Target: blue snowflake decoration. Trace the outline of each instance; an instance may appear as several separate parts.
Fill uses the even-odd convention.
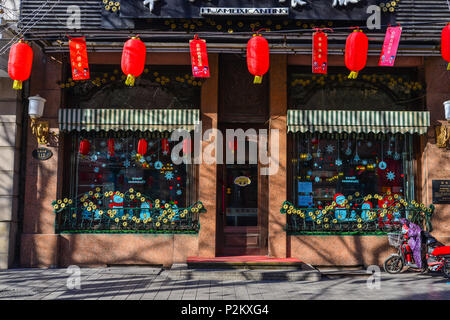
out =
[[[179,197],[182,193],[182,190],[177,190],[176,193]]]
[[[131,167],[130,166],[130,162],[127,158],[127,160],[125,160],[123,164],[125,168]]]
[[[314,181],[315,179],[315,182],[318,182],[316,183],[320,182],[320,177],[315,177]]]
[[[98,173],[99,172],[99,168],[97,167],[95,167],[94,170],[95,173]]]
[[[91,161],[97,161],[98,158],[96,154],[93,154],[90,158]]]
[[[386,176],[389,181],[393,181],[395,178],[395,173],[390,171],[389,170]]]
[[[174,174],[171,172],[166,172],[165,175],[166,180],[172,180],[174,178]]]
[[[337,159],[335,162],[335,165],[339,167],[340,166],[342,165],[342,160],[341,159]]]
[[[401,156],[400,155],[397,151],[394,155],[394,160],[399,160]]]

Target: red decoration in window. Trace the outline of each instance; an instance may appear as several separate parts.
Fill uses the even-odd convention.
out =
[[[248,69],[251,74],[255,76],[254,81],[255,84],[259,84],[262,83],[262,78],[265,73],[269,70],[269,46],[267,40],[259,34],[257,33],[247,42],[247,63]]]
[[[88,62],[86,41],[85,38],[71,38],[69,41],[70,54],[70,58],[72,70],[72,76],[73,80],[84,80],[89,79],[90,75],[89,74],[89,67]]]
[[[87,139],[83,139],[80,143],[79,152],[81,154],[84,156],[85,156],[89,153],[90,149],[90,143]]]
[[[313,73],[327,74],[327,34],[319,30],[319,31],[315,32],[313,36],[313,64],[312,69]]]
[[[348,37],[346,41],[345,56],[345,62],[346,66],[351,72],[348,78],[351,79],[356,79],[359,71],[365,67],[367,61],[368,45],[368,39],[366,35],[362,31],[358,29],[353,31]]]
[[[192,143],[191,139],[184,139],[183,142],[183,154],[191,154],[192,150]]]
[[[165,153],[165,155],[169,154],[169,142],[167,138],[163,138],[161,141],[161,147],[164,155]]]
[[[33,57],[33,52],[31,47],[22,40],[17,43],[11,46],[10,51],[8,65],[8,71],[10,78],[14,80],[13,89],[18,90],[22,89],[22,83],[30,77],[32,65]]]
[[[450,70],[450,23],[448,23],[443,29],[441,33],[441,53],[443,58],[449,63],[446,70]]]
[[[109,156],[113,157],[115,154],[115,147],[114,140],[115,139],[111,138],[109,139],[108,140],[108,150]]]
[[[140,139],[138,142],[138,149],[137,147],[138,154],[140,154],[142,156],[146,154],[147,152],[147,143],[145,139]]]
[[[141,75],[144,69],[146,56],[146,48],[144,43],[137,37],[133,37],[126,42],[123,48],[121,66],[123,73],[127,75],[127,80],[126,78],[125,84],[129,86],[134,86],[135,78]]]
[[[190,40],[190,47],[191,61],[193,76],[196,77],[210,77],[210,74],[207,53],[206,40],[198,39],[197,35],[195,35],[194,40]]]

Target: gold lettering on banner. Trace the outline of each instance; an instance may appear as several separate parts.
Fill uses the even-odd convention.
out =
[[[447,144],[450,139],[450,131],[447,126],[443,125],[436,127],[437,141],[437,143],[436,143],[439,148],[446,148],[447,146]]]

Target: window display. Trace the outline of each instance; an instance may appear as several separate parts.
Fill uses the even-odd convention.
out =
[[[55,212],[62,213],[57,221],[59,231],[94,230],[102,231],[109,230],[146,231],[159,229],[164,230],[198,231],[198,213],[205,210],[200,202],[194,203],[195,193],[192,182],[194,173],[192,165],[184,164],[176,165],[172,162],[171,151],[176,142],[169,141],[170,133],[148,132],[109,132],[86,133],[84,132],[72,133],[71,172],[70,197],[53,203]],[[186,152],[176,156],[191,156]]]
[[[281,212],[298,211],[298,216],[288,219],[288,228],[292,231],[315,231],[322,222],[321,230],[332,231],[354,231],[363,230],[367,231],[390,230],[397,228],[401,217],[411,213],[417,208],[427,212],[429,210],[412,201],[413,209],[409,211],[403,207],[408,204],[408,200],[414,199],[414,185],[411,164],[412,136],[408,134],[338,133],[300,133],[292,135],[293,150],[292,165],[292,202],[286,202]]]

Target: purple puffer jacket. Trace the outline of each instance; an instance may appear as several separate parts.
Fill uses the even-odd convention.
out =
[[[400,221],[402,225],[405,224],[408,226],[408,244],[410,247],[413,253],[414,260],[416,264],[419,268],[422,268],[421,246],[421,228],[417,225],[413,223],[412,223],[405,219],[401,219]]]

